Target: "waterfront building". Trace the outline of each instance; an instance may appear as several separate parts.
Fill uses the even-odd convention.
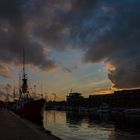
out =
[[[84,97],[79,93],[75,92],[73,92],[69,93],[69,95],[67,97],[67,108],[68,110],[77,111],[79,108],[80,107],[83,105],[84,101]]]
[[[124,90],[116,91],[112,94],[95,95],[91,95],[89,96],[89,100],[88,102],[89,106],[95,107],[99,107],[104,103],[105,103],[111,106],[112,107],[116,107],[131,108],[140,108],[140,89],[133,89],[129,90]]]

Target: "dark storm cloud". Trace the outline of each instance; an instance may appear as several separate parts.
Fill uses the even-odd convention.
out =
[[[0,16],[1,20],[8,20],[12,26],[13,26],[17,27],[22,25],[23,23],[21,14],[22,14],[20,10],[20,4],[18,0],[11,0],[13,1],[7,0],[0,0]]]
[[[21,57],[22,57],[21,53],[23,48],[25,48],[27,55],[26,62],[34,65],[44,70],[49,70],[56,67],[54,63],[51,59],[47,57],[46,53],[44,52],[44,48],[43,44],[49,47],[54,48],[59,50],[63,50],[65,48],[65,44],[69,42],[71,37],[71,41],[74,35],[69,35],[69,27],[73,28],[71,21],[74,21],[75,24],[78,16],[80,19],[84,18],[82,15],[89,5],[91,7],[89,3],[90,1],[86,2],[82,0],[79,5],[79,0],[72,1],[70,0],[66,1],[62,0],[39,0],[41,1],[36,0],[32,1],[33,0],[0,0],[0,42],[1,46],[0,57],[0,61],[6,63],[13,63],[17,64],[21,62]],[[70,20],[76,11],[77,15],[74,20]]]
[[[86,21],[88,22],[91,17],[90,13],[91,15],[92,13],[94,17],[94,11],[97,1],[95,0],[86,0],[88,1],[82,0],[66,0],[68,1],[62,0],[57,0],[51,1],[53,0],[48,0],[46,4],[43,0],[41,2],[36,5],[37,4],[32,5],[32,7],[30,10],[31,13],[35,13],[31,16],[31,18],[27,16],[27,18],[31,20],[29,20],[31,27],[28,28],[36,27],[32,30],[33,34],[39,38],[39,40],[45,42],[49,47],[54,48],[59,50],[63,50],[66,46],[66,44],[71,44],[75,46],[76,46],[75,43],[79,44],[81,41],[83,37],[83,43],[84,41],[88,42],[84,38],[84,37],[83,33],[81,34],[81,30],[84,30],[82,23],[85,22],[84,24],[86,24]],[[43,15],[40,17],[36,18],[36,15]],[[38,5],[41,6],[39,12],[38,9]],[[87,28],[86,31],[82,31],[83,32],[87,33]],[[32,22],[32,21],[37,21],[33,23]],[[90,27],[89,31],[91,29],[91,25]],[[41,3],[44,3],[44,5],[42,4]],[[86,26],[88,26],[89,25],[85,25]]]
[[[108,75],[114,86],[118,88],[139,87],[140,85],[140,77],[139,73],[140,65],[139,59],[140,55],[140,38],[139,40],[140,32],[140,13],[139,9],[140,5],[140,0],[99,0],[101,1],[93,0],[0,0],[0,37],[1,37],[0,41],[1,47],[0,56],[0,60],[7,63],[14,62],[18,63],[19,59],[19,52],[20,50],[19,45],[22,49],[23,45],[27,49],[28,46],[28,63],[35,65],[43,69],[50,69],[55,66],[53,62],[47,57],[44,51],[45,47],[48,49],[56,49],[59,51],[63,51],[65,48],[70,47],[73,49],[77,47],[83,49],[85,52],[85,56],[84,58],[85,62],[97,63],[98,62],[104,62],[108,69],[109,74]]]
[[[9,64],[11,63],[18,64],[22,62],[21,60],[23,48],[26,50],[27,57],[26,58],[26,63],[32,64],[39,67],[40,68],[45,70],[49,70],[55,67],[55,65],[53,61],[48,58],[44,52],[43,46],[42,46],[37,42],[33,41],[26,25],[28,22],[25,15],[24,14],[24,6],[26,6],[27,1],[17,0],[0,0],[0,62]],[[2,72],[1,75],[3,75]]]
[[[140,76],[139,72],[140,66],[140,38],[139,40],[140,32],[140,9],[139,11],[140,2],[136,0],[134,1],[129,1],[123,0],[125,1],[117,1],[116,3],[112,3],[111,5],[115,14],[115,18],[114,23],[115,23],[110,31],[103,36],[98,39],[97,40],[88,50],[86,54],[86,58],[85,58],[87,62],[97,62],[104,61],[107,65],[110,64],[115,68],[109,67],[109,72],[108,76],[111,81],[113,82],[113,86],[117,88],[131,88],[140,87]]]

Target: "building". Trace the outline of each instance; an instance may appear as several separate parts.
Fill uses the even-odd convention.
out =
[[[90,107],[99,107],[104,103],[105,103],[111,106],[112,107],[116,107],[131,108],[140,108],[140,89],[132,89],[130,90],[124,90],[116,91],[112,94],[95,95],[91,95],[90,94],[89,99],[88,103]]]
[[[75,111],[79,109],[79,107],[81,107],[82,106],[84,102],[84,98],[80,93],[74,92],[73,93],[69,93],[69,95],[67,97],[67,109],[70,110]]]

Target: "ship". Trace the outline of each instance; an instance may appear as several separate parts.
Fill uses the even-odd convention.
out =
[[[19,74],[19,78],[19,97],[16,104],[15,110],[14,110],[16,114],[17,114],[22,117],[24,117],[24,118],[39,124],[42,124],[43,114],[43,107],[46,101],[43,97],[44,96],[41,96],[37,98],[34,97],[30,94],[28,84],[28,80],[25,68],[25,56],[23,56],[23,62],[22,77],[22,81]],[[21,83],[20,81],[21,81],[23,82]]]

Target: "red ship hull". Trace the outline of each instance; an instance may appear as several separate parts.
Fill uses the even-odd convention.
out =
[[[45,101],[44,99],[41,99],[37,100],[31,101],[27,103],[21,108],[17,110],[16,109],[16,113],[22,117],[23,117],[37,123],[41,123],[43,118],[42,111],[43,106],[44,106]]]

